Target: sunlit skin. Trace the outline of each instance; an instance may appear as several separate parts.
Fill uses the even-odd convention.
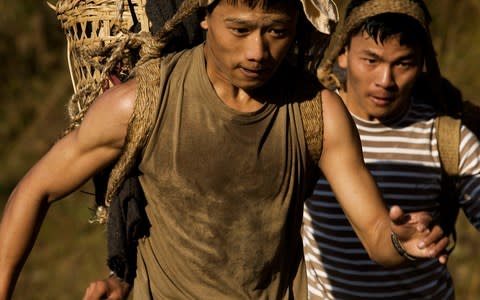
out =
[[[251,8],[242,4],[232,5],[221,1],[215,8],[201,23],[202,28],[207,30],[207,41],[205,47],[205,55],[207,63],[207,73],[217,93],[224,103],[240,111],[253,111],[261,107],[262,101],[255,98],[255,92],[270,79],[284,59],[295,37],[297,18],[296,8],[285,5],[277,6],[267,9],[260,7]]]
[[[390,122],[402,115],[400,112],[408,108],[413,87],[422,70],[423,62],[421,51],[415,47],[407,46],[399,44],[399,36],[393,36],[382,42],[377,42],[365,33],[365,31],[353,36],[345,52],[338,58],[339,66],[347,70],[347,87],[348,94],[344,100],[351,113],[365,120],[386,123]]]

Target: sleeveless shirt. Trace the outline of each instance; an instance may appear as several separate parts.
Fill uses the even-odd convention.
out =
[[[308,183],[315,180],[310,174],[299,104],[303,99],[293,99],[293,73],[280,69],[268,83],[269,97],[264,106],[257,111],[249,113],[238,112],[225,105],[217,95],[207,76],[202,44],[195,48],[163,58],[160,68],[166,70],[161,79],[160,103],[157,108],[158,117],[149,141],[144,149],[139,167],[141,174],[139,178],[147,200],[146,212],[151,225],[149,236],[139,241],[136,278],[133,293],[135,299],[306,299],[306,279],[300,230],[304,200],[306,196]],[[311,98],[320,96],[320,84],[311,92]]]

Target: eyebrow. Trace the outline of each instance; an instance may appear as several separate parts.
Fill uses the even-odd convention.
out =
[[[402,55],[395,59],[395,61],[411,60],[415,60],[415,53],[407,53],[409,54]],[[382,60],[381,56],[372,51],[368,49],[362,51],[364,55],[367,55],[379,60]]]
[[[223,20],[225,21],[223,22],[228,23],[234,23],[240,25],[250,25],[254,23],[253,21],[249,21],[244,19],[238,18],[227,18]]]
[[[226,23],[233,23],[238,25],[251,26],[257,24],[255,23],[257,22],[248,20],[241,18],[229,17],[224,19],[225,24]],[[278,25],[285,25],[292,21],[290,18],[286,19],[281,19],[273,18],[275,19],[270,18],[266,18],[270,22],[266,23],[266,24],[270,25],[268,26],[277,24]]]

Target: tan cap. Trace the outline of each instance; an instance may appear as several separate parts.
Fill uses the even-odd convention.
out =
[[[439,73],[438,69],[438,65],[432,43],[429,28],[430,17],[425,14],[425,12],[419,3],[411,0],[371,0],[363,3],[352,9],[347,17],[345,12],[343,19],[337,25],[328,47],[326,51],[320,66],[317,71],[317,76],[324,85],[331,89],[343,87],[342,84],[333,70],[333,66],[336,61],[339,54],[347,42],[348,37],[352,29],[356,27],[367,19],[371,17],[386,13],[395,13],[409,16],[417,20],[420,25],[424,28],[427,34],[429,41],[425,42],[429,49],[427,49],[426,61],[427,69],[432,73]]]
[[[316,29],[321,32],[327,34],[331,34],[331,22],[338,22],[338,10],[336,5],[333,0],[300,0],[304,9],[305,14],[307,18]],[[199,4],[204,7],[210,5],[217,0],[199,0]]]

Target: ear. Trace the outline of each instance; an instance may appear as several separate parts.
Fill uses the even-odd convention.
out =
[[[348,48],[345,48],[342,54],[339,55],[338,58],[337,57],[339,67],[341,67],[343,69],[347,69],[348,63],[347,57],[348,53]]]
[[[200,27],[205,30],[208,30],[208,19],[207,21],[208,16],[204,16],[206,17],[200,22]]]

